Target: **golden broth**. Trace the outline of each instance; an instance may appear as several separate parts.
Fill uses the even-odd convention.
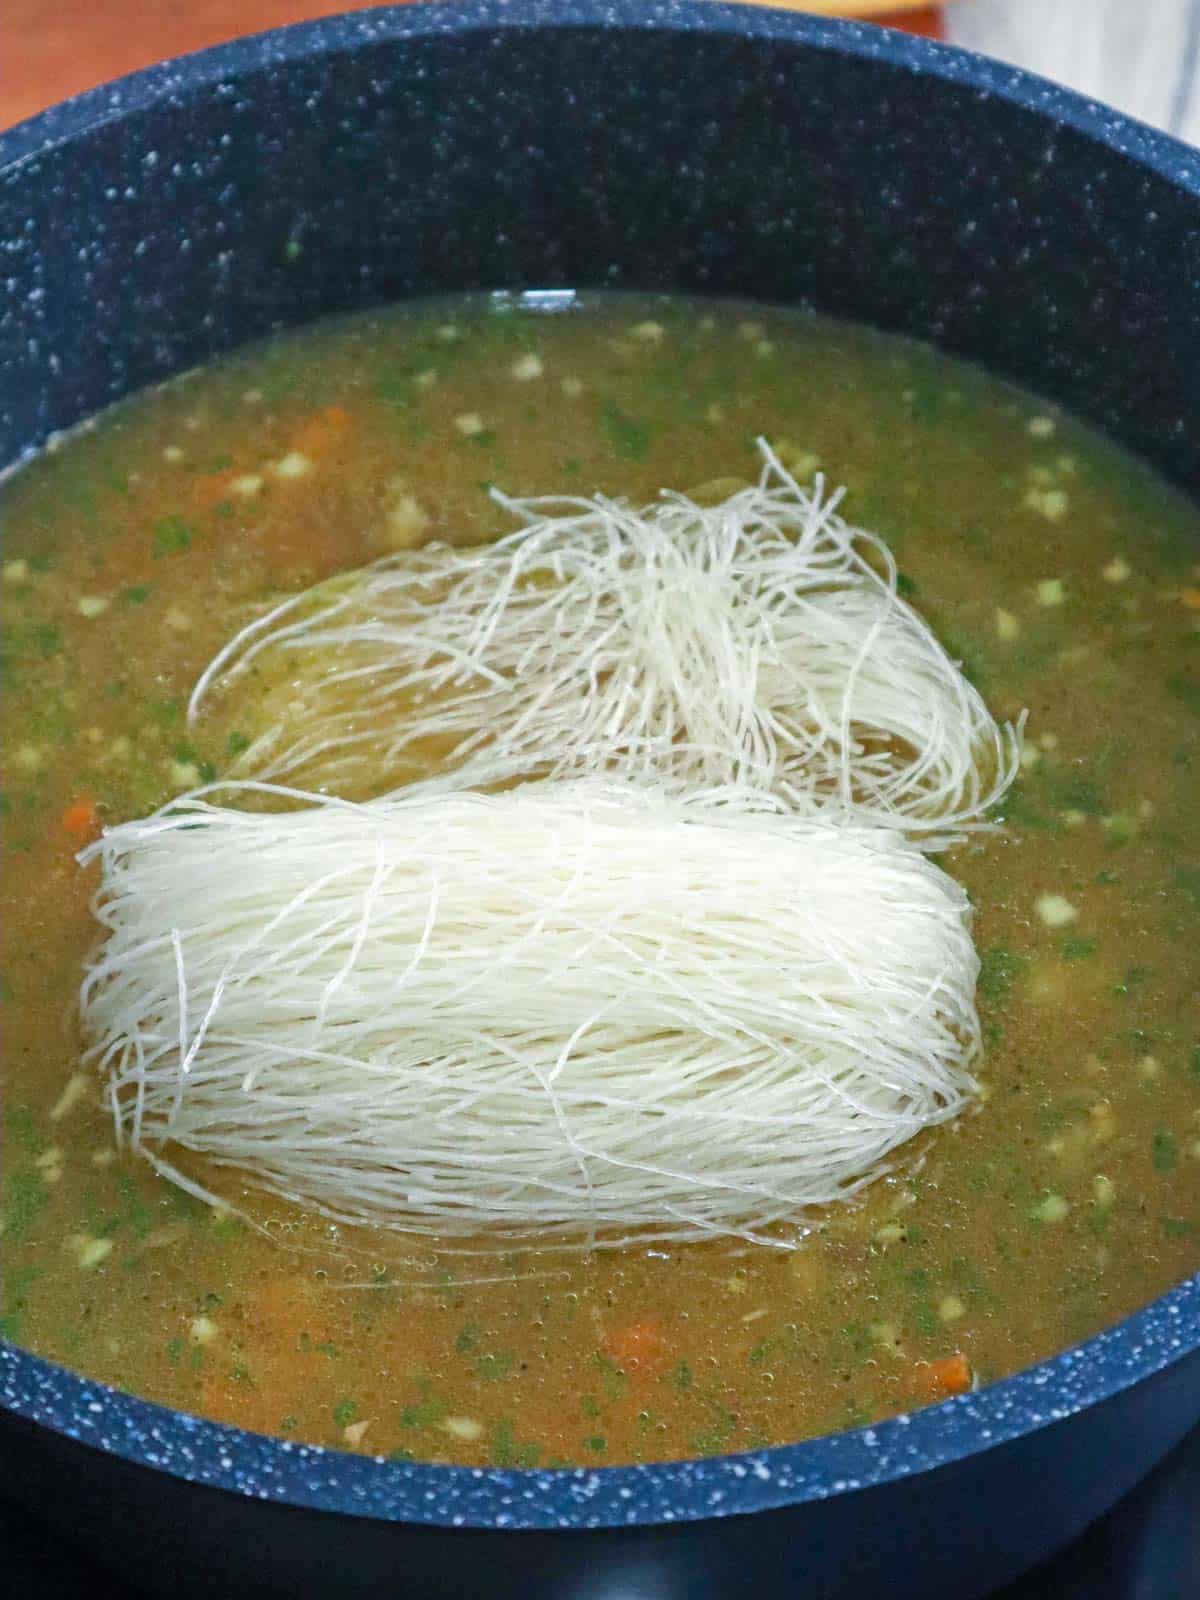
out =
[[[939,1396],[958,1356],[986,1382],[1116,1321],[1200,1265],[1200,1025],[1197,1020],[1200,515],[1107,441],[983,374],[912,344],[790,312],[694,302],[591,297],[553,316],[506,299],[455,301],[340,320],[273,341],[120,407],[4,484],[3,886],[0,890],[4,1025],[3,1332],[41,1354],[170,1405],[321,1443],[463,1463],[612,1463],[754,1447],[864,1422]],[[924,1142],[924,1163],[879,1181],[861,1202],[818,1218],[795,1254],[714,1244],[494,1257],[336,1226],[195,1167],[265,1232],[202,1206],[115,1149],[97,1083],[79,1075],[73,997],[94,931],[76,851],[92,824],[140,814],[220,770],[247,735],[230,706],[189,730],[182,711],[195,677],[219,645],[267,600],[426,537],[478,542],[506,528],[486,491],[654,494],[755,473],[757,434],[773,438],[796,468],[848,484],[847,515],[889,539],[912,595],[1003,717],[1030,708],[1025,767],[1000,831],[946,858],[976,903],[988,1096],[978,1111]]]

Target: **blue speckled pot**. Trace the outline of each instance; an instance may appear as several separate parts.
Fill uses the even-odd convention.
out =
[[[977,359],[1092,418],[1186,486],[1200,490],[1200,158],[1175,143],[1039,81],[972,57],[877,30],[714,4],[488,2],[376,11],[267,35],[151,70],[57,108],[0,139],[0,463],[11,462],[106,402],[275,326],[426,289],[564,284],[668,287],[799,301],[915,334]],[[1200,1416],[1200,1284],[1195,1279],[1106,1334],[1008,1381],[909,1418],[761,1454],[639,1468],[560,1472],[478,1471],[392,1464],[256,1437],[139,1402],[0,1344],[0,1486],[159,1595],[639,1596],[774,1594],[968,1600],[1020,1572],[1106,1509]]]

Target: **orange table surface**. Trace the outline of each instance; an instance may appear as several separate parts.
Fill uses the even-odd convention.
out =
[[[62,99],[165,58],[198,50],[242,35],[356,8],[333,0],[0,0],[5,51],[0,69],[0,129],[13,124]],[[894,18],[878,17],[917,32],[938,35],[940,22],[937,6],[914,10],[894,0],[898,14]],[[790,9],[850,12],[860,8],[875,16],[884,0],[813,0],[812,5],[792,5]]]

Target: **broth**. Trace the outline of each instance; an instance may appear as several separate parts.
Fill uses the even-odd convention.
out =
[[[1008,1373],[1108,1326],[1200,1266],[1200,1024],[1197,1019],[1200,827],[1195,801],[1200,745],[1200,515],[1120,450],[1043,404],[922,346],[787,310],[589,295],[540,307],[499,295],[363,314],[279,338],[119,406],[5,483],[2,938],[5,1075],[2,1332],[40,1354],[166,1404],[269,1432],[386,1455],[493,1465],[609,1464],[753,1448],[868,1422],[936,1397],[938,1363],[964,1355],[980,1382]],[[1030,710],[1022,778],[1001,810],[1006,825],[944,858],[975,904],[987,1094],[978,1110],[932,1136],[857,1202],[817,1216],[794,1254],[722,1243],[491,1256],[334,1224],[194,1167],[234,1208],[214,1212],[117,1150],[98,1084],[80,1074],[73,1001],[94,930],[87,903],[95,884],[73,861],[92,806],[105,823],[141,814],[219,771],[249,735],[227,708],[188,729],[183,707],[212,653],[266,601],[425,538],[477,543],[509,529],[487,490],[621,494],[634,501],[757,472],[757,435],[769,436],[801,478],[819,467],[849,490],[845,514],[889,540],[906,590],[1002,717]]]

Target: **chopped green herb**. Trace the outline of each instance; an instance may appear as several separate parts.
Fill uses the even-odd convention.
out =
[[[33,625],[31,632],[33,642],[39,654],[44,658],[49,658],[62,652],[64,645],[62,627],[56,623],[39,623]]]
[[[173,758],[179,763],[194,766],[201,782],[208,783],[215,781],[216,769],[211,762],[201,759],[193,747],[184,741],[175,745],[172,749]]]
[[[190,1221],[199,1221],[210,1216],[211,1210],[208,1204],[186,1191],[171,1184],[166,1190],[165,1197],[166,1203],[177,1217]]]
[[[27,1105],[16,1105],[5,1108],[4,1123],[6,1135],[31,1155],[39,1155],[45,1146],[45,1141],[40,1129],[36,1113],[33,1108]]]
[[[1179,674],[1168,678],[1168,687],[1173,695],[1183,703],[1192,712],[1200,716],[1200,678]]]
[[[5,1174],[2,1208],[4,1221],[4,1237],[6,1245],[16,1243],[27,1235],[50,1198],[49,1189],[35,1168],[18,1168]]]
[[[342,1399],[333,1408],[332,1415],[335,1426],[343,1429],[353,1423],[358,1414],[358,1408],[357,1403],[349,1399]]]
[[[153,591],[152,586],[145,584],[129,585],[121,591],[118,597],[120,603],[128,607],[139,606],[149,599]]]
[[[1099,947],[1099,941],[1094,938],[1076,935],[1071,935],[1064,939],[1060,947],[1060,952],[1063,959],[1067,961],[1077,961],[1086,959],[1094,955]]]
[[[837,1330],[830,1341],[829,1357],[833,1366],[843,1372],[853,1371],[874,1349],[874,1340],[870,1329],[861,1322],[856,1320],[847,1323]]]
[[[3,1276],[3,1297],[6,1310],[4,1316],[0,1318],[0,1337],[15,1341],[19,1335],[21,1313],[25,1308],[30,1288],[41,1274],[41,1269],[31,1263],[20,1267],[6,1267]]]
[[[446,1405],[429,1395],[418,1403],[402,1407],[400,1414],[400,1425],[407,1429],[421,1429],[435,1425],[446,1415]]]
[[[622,1398],[627,1388],[627,1379],[625,1373],[607,1356],[600,1351],[592,1356],[592,1364],[600,1371],[605,1395],[608,1400],[615,1401]]]
[[[601,427],[609,443],[619,455],[631,460],[642,460],[647,453],[651,435],[649,426],[630,415],[611,402],[604,406],[601,415]]]
[[[994,669],[987,653],[977,638],[960,633],[954,625],[946,619],[937,619],[937,631],[949,655],[960,664],[964,676],[977,687],[983,688],[993,675]],[[1013,792],[1019,786],[1015,785],[1001,808],[1007,818],[1013,799]]]
[[[509,1467],[515,1463],[516,1453],[515,1431],[512,1422],[508,1419],[501,1419],[493,1426],[490,1453],[492,1464],[499,1467]]]
[[[187,550],[192,543],[193,533],[189,526],[178,516],[170,515],[159,520],[154,524],[152,545],[155,558]]]
[[[1133,991],[1142,986],[1153,973],[1153,968],[1148,965],[1133,965],[1127,969],[1122,979],[1114,988],[1114,994],[1120,997],[1126,997]]]
[[[696,1434],[692,1440],[692,1447],[698,1455],[707,1455],[719,1453],[728,1443],[736,1429],[736,1417],[726,1407],[718,1403],[714,1403],[714,1417],[708,1428]]]
[[[913,1307],[913,1323],[918,1334],[923,1337],[930,1337],[937,1333],[939,1328],[939,1320],[933,1307],[927,1300],[919,1300]]]
[[[143,1238],[152,1229],[154,1218],[151,1209],[142,1197],[133,1179],[128,1174],[121,1174],[118,1179],[118,1190],[122,1201],[121,1226],[127,1226],[135,1238]]]
[[[1094,783],[1077,770],[1071,770],[1052,782],[1051,791],[1055,802],[1061,809],[1079,812],[1089,816],[1098,816],[1107,814],[1110,808]]]
[[[161,727],[170,727],[176,725],[181,721],[183,714],[183,705],[179,699],[166,699],[162,700],[150,700],[147,704],[147,709],[152,720]]]
[[[491,1352],[482,1356],[476,1364],[476,1370],[480,1378],[490,1381],[494,1381],[505,1378],[515,1365],[515,1356],[508,1352]]]
[[[1028,967],[1028,958],[1017,955],[1005,946],[994,946],[983,952],[980,958],[980,970],[977,982],[977,992],[980,999],[995,1005],[1001,1004],[1009,998],[1013,985]]]
[[[1176,1166],[1178,1158],[1178,1147],[1173,1135],[1166,1129],[1160,1127],[1155,1130],[1152,1141],[1152,1158],[1154,1171],[1165,1174],[1169,1172]]]
[[[503,1417],[494,1424],[491,1431],[490,1456],[492,1464],[498,1467],[516,1466],[530,1468],[537,1465],[540,1453],[536,1445],[529,1443],[518,1445],[512,1421]]]
[[[1040,809],[1030,799],[1023,784],[1015,783],[998,808],[1003,821],[1019,829],[1057,834],[1063,831],[1064,825],[1060,818]]]

